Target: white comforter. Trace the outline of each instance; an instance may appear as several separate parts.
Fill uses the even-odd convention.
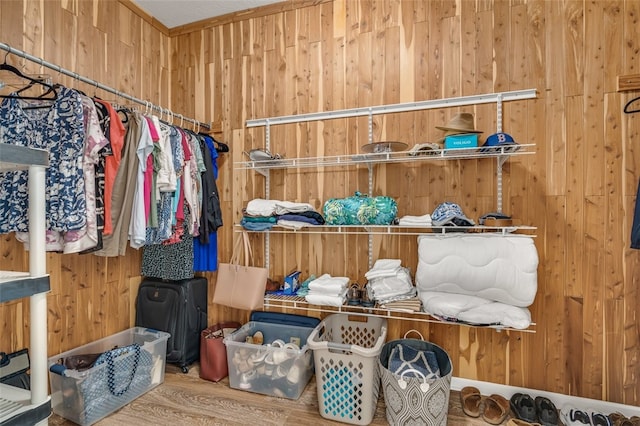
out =
[[[472,236],[461,234],[443,234],[441,235],[427,235],[418,237],[418,254],[419,258],[415,277],[415,281],[418,292],[440,292],[473,296],[518,307],[527,307],[533,303],[537,290],[537,276],[538,256],[532,237],[521,235],[476,234]]]
[[[467,295],[438,292],[421,291],[419,294],[425,312],[444,318],[454,318],[467,323],[481,325],[499,324],[506,327],[510,327],[518,329],[525,329],[529,327],[531,323],[531,316],[530,311],[526,308],[514,306],[473,296]]]

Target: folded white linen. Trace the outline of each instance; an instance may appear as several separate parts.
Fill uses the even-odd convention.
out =
[[[307,203],[297,203],[288,201],[259,199],[254,199],[248,202],[245,210],[247,215],[256,216],[266,216],[281,215],[289,213],[296,213],[314,210],[313,206]]]
[[[280,215],[290,213],[295,213],[308,211],[312,211],[314,210],[313,206],[307,203],[299,203],[287,201],[275,201],[275,214]]]
[[[308,303],[316,305],[321,305],[339,307],[343,305],[346,301],[346,290],[343,294],[334,296],[328,295],[322,295],[314,294],[310,293],[305,296],[305,299]]]
[[[305,227],[310,226],[315,226],[307,222],[291,220],[279,219],[277,221],[277,225],[288,229],[299,230]]]
[[[401,267],[397,273],[393,276],[385,277],[379,277],[368,281],[367,286],[368,290],[373,296],[375,300],[386,299],[396,296],[406,294],[414,288],[408,268]]]
[[[397,259],[378,259],[373,266],[369,271],[365,273],[365,279],[370,280],[380,277],[394,276],[398,273],[401,267],[401,260]]]
[[[257,199],[250,200],[247,204],[245,211],[246,211],[246,214],[254,216],[273,216],[275,213],[277,200],[269,200],[257,198]]]
[[[346,286],[340,283],[328,283],[324,284],[322,283],[318,283],[310,282],[308,288],[309,286],[310,293],[319,294],[337,295],[342,293],[346,288]]]
[[[378,259],[374,264],[371,270],[382,270],[395,269],[401,266],[401,260],[399,259]]]
[[[309,284],[314,283],[317,285],[340,284],[346,286],[350,280],[348,277],[333,277],[329,274],[324,274],[314,280]]]
[[[369,270],[369,271],[365,273],[365,278],[367,278],[367,280],[372,280],[377,278],[390,277],[395,276],[401,271],[401,267],[396,268],[388,270]]]
[[[406,215],[400,218],[399,219],[399,225],[406,226],[416,225],[421,226],[419,225],[426,226],[432,226],[432,220],[430,214],[426,214],[421,216],[416,216]]]

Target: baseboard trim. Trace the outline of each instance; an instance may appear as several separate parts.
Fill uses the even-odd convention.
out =
[[[533,397],[538,396],[544,396],[550,399],[556,406],[559,410],[566,406],[572,406],[587,411],[596,411],[605,414],[609,414],[615,412],[619,412],[628,417],[634,416],[640,416],[640,407],[592,399],[573,396],[562,394],[499,384],[456,377],[452,377],[451,385],[451,389],[458,391],[467,386],[474,386],[484,395],[498,394],[503,396],[508,399],[514,394],[518,392],[527,393]]]

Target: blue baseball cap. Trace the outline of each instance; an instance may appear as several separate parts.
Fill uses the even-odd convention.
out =
[[[436,226],[452,225],[457,226],[473,226],[475,225],[474,221],[466,217],[459,205],[451,202],[445,202],[438,205],[433,212],[431,216],[432,224]]]
[[[488,152],[492,150],[488,148],[498,148],[503,147],[507,145],[517,145],[517,144],[511,135],[503,132],[499,132],[488,136],[480,152]],[[511,147],[509,150],[505,149],[505,151],[516,150],[519,148],[515,146],[511,150]]]

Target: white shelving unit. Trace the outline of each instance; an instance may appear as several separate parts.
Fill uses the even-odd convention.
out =
[[[235,163],[234,168],[244,170],[253,170],[265,176],[265,197],[269,199],[270,185],[270,171],[278,169],[291,169],[335,167],[367,167],[369,171],[369,195],[371,195],[373,184],[373,169],[376,164],[443,161],[488,158],[495,158],[497,167],[496,174],[496,211],[502,212],[502,167],[510,157],[535,153],[534,144],[518,144],[514,145],[488,148],[483,147],[459,149],[438,149],[414,155],[409,151],[297,158],[289,158],[260,161],[247,161]],[[369,143],[373,143],[373,115],[496,103],[497,133],[502,131],[502,102],[532,99],[537,97],[536,89],[523,90],[387,105],[257,119],[246,121],[246,127],[265,127],[265,149],[270,150],[270,126],[362,116],[369,116]],[[369,234],[369,263],[372,264],[371,253],[373,235],[420,235],[446,232],[446,228],[433,226],[413,227],[394,225],[376,225],[368,226],[354,225],[326,226],[311,226],[296,230],[287,229],[276,226],[267,231],[251,231],[265,234],[266,267],[269,268],[269,234]],[[352,312],[364,315],[381,316],[385,318],[427,322],[444,322],[425,313],[409,313],[378,307],[370,308],[345,305],[339,308],[310,305],[302,297],[290,296],[274,296],[266,295],[264,303],[265,309],[272,308],[324,312]],[[537,228],[530,226],[491,227],[487,226],[474,226],[464,230],[468,232],[491,232],[505,234],[516,232],[531,233]],[[236,224],[236,231],[242,231],[242,226]],[[494,326],[499,330],[509,330],[505,327]],[[517,331],[533,331],[529,329]]]
[[[27,297],[30,299],[30,357],[31,391],[0,384],[0,425],[21,425],[46,424],[51,412],[50,397],[48,393],[47,348],[47,303],[46,294],[50,289],[50,284],[46,269],[45,235],[46,231],[45,202],[45,171],[48,166],[48,151],[7,144],[0,144],[0,171],[21,170],[28,170],[30,243],[29,260],[29,272],[0,271],[0,303]]]

